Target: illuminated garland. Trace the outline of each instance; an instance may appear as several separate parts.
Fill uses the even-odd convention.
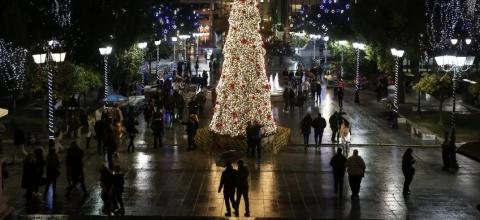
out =
[[[477,20],[475,13],[476,7],[476,0],[467,0],[463,6],[462,4],[463,0],[451,0],[447,1],[443,0],[425,0],[428,19],[427,22],[427,32],[430,46],[433,51],[447,49],[450,44],[450,39],[458,37],[454,34],[463,34],[467,37],[471,37],[473,33],[473,29],[475,25],[475,20]]]
[[[71,1],[69,0],[54,0],[52,6],[52,12],[54,16],[55,21],[60,27],[64,28],[70,26],[71,22],[71,9],[70,11]]]
[[[15,47],[9,42],[7,42],[0,38],[0,76],[6,88],[11,92],[18,92],[22,90],[25,76],[25,66],[26,60],[27,50],[20,47]]]
[[[255,121],[261,124],[263,133],[267,135],[273,134],[276,130],[276,126],[273,118],[272,109],[270,98],[270,86],[266,75],[265,62],[265,51],[259,29],[260,16],[258,8],[258,4],[256,0],[235,0],[232,6],[229,22],[230,26],[224,49],[224,60],[222,76],[216,89],[218,94],[214,109],[214,115],[210,125],[210,129],[219,134],[233,136],[238,136],[245,135],[245,130],[248,122]]]

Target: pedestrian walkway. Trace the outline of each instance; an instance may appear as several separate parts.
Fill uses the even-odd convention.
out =
[[[427,144],[405,131],[390,129],[385,120],[380,117],[381,110],[375,100],[362,99],[362,104],[356,105],[347,93],[344,107],[347,119],[352,122],[352,142],[368,144],[350,149],[350,153],[357,148],[366,163],[367,171],[361,187],[359,200],[350,200],[348,178],[345,179],[344,196],[340,198],[334,197],[333,178],[329,162],[336,148],[328,146],[321,147],[321,152],[296,146],[287,147],[277,155],[266,155],[261,159],[244,158],[251,172],[250,189],[251,217],[306,217],[330,219],[334,218],[417,219],[478,219],[480,214],[475,207],[480,201],[480,191],[478,187],[480,183],[480,164],[460,155],[458,160],[461,167],[458,173],[449,173],[441,170],[441,153],[439,148],[414,148],[415,166],[417,171],[411,187],[412,195],[405,199],[402,194],[403,177],[401,170],[401,157],[406,148],[399,146],[386,146],[370,147],[368,143],[411,144]],[[130,155],[125,152],[125,146],[121,147],[119,157],[114,160],[126,171],[124,196],[127,216],[166,216],[185,217],[198,216],[221,217],[225,212],[222,194],[217,193],[220,176],[223,169],[215,165],[216,154],[208,154],[196,151],[186,151],[186,139],[183,125],[175,124],[166,130],[165,146],[158,150],[153,150],[151,132],[145,125],[140,115],[140,133],[135,141],[137,145],[136,152]],[[59,178],[57,200],[44,202],[37,206],[26,206],[19,183],[21,179],[21,165],[17,164],[9,168],[10,176],[6,181],[5,188],[9,197],[9,204],[15,207],[19,216],[32,213],[78,215],[101,215],[102,203],[100,198],[99,171],[104,159],[95,154],[95,147],[87,151],[85,171],[87,187],[90,193],[89,198],[83,198],[79,189],[72,194],[72,202],[64,199],[63,194],[66,184],[64,167]],[[310,102],[301,110],[287,113],[282,111],[283,104],[280,100],[274,102],[274,117],[280,125],[292,128],[292,144],[302,143],[302,138],[298,132],[299,122],[305,113],[320,111],[326,118],[338,108],[331,91],[324,90],[321,105]],[[201,118],[201,126],[207,126],[212,113],[208,111]],[[329,142],[330,130],[327,125],[323,139]],[[205,109],[211,109],[209,100]],[[242,205],[239,213],[243,213]]]

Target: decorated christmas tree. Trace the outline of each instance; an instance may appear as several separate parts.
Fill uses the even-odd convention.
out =
[[[229,30],[224,49],[224,60],[222,76],[216,88],[218,96],[214,109],[214,115],[209,128],[219,135],[240,136],[244,135],[248,122],[258,122],[262,127],[262,132],[267,135],[273,134],[276,130],[276,126],[273,118],[270,97],[270,86],[266,75],[265,62],[265,51],[259,29],[260,17],[257,0],[235,0],[232,6],[231,13],[229,19]]]

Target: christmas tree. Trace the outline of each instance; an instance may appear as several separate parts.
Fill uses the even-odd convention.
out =
[[[265,51],[263,42],[259,30],[260,17],[257,0],[235,0],[232,6],[231,13],[229,19],[229,30],[224,49],[224,60],[222,76],[216,89],[218,94],[216,103],[214,109],[214,115],[210,127],[215,133],[223,135],[236,136],[244,135],[248,122],[258,122],[262,127],[262,132],[267,135],[273,134],[276,130],[276,126],[273,118],[270,97],[270,86],[266,75],[265,64]]]

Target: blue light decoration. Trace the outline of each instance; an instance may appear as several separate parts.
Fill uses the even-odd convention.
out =
[[[25,76],[25,66],[27,53],[26,49],[19,47],[15,47],[13,44],[2,39],[0,39],[0,77],[2,80],[6,89],[13,94],[18,94],[23,88],[23,84]]]
[[[160,37],[166,38],[166,37],[174,34],[177,30],[176,19],[177,21],[177,9],[173,7],[173,5],[172,4],[164,3],[153,7],[153,13],[154,23],[156,34]]]
[[[185,4],[164,3],[153,7],[153,15],[155,30],[158,38],[162,38],[166,40],[170,36],[175,36],[179,33],[184,34],[191,33],[197,31],[200,26],[200,14],[195,9],[193,5]]]
[[[291,18],[291,23],[290,27],[292,31],[296,32],[300,32],[305,31],[310,34],[325,34],[329,32],[329,31],[338,27],[342,27],[349,24],[350,20],[350,14],[351,6],[349,0],[340,0],[336,1],[332,0],[322,0],[320,4],[307,5],[303,5]]]

